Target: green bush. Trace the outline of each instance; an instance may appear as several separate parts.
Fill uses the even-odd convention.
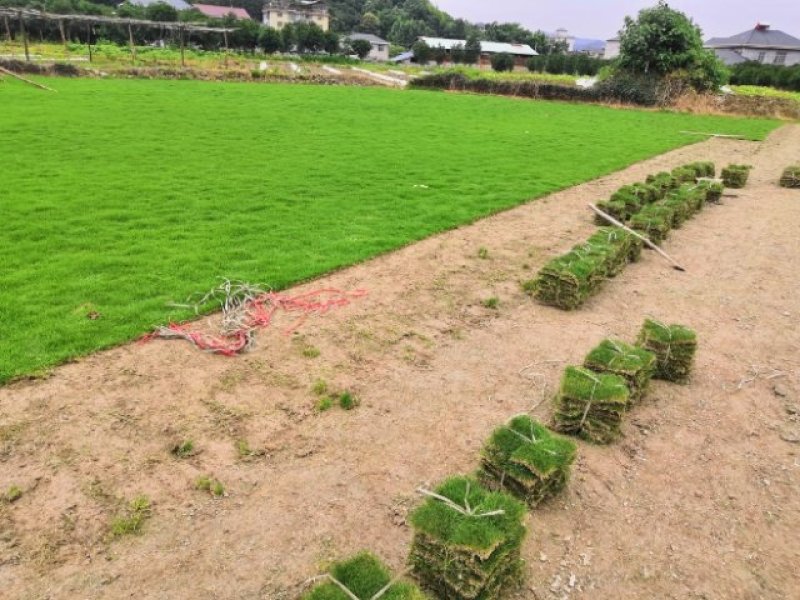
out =
[[[511,54],[504,53],[493,54],[491,58],[491,65],[493,70],[497,72],[513,71],[515,64],[515,59]]]

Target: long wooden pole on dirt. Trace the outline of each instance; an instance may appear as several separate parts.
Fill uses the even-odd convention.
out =
[[[56,90],[23,77],[18,74],[3,67],[0,67],[0,73],[8,75],[24,82],[35,87],[45,90],[50,91],[56,91]]]
[[[26,61],[30,61],[30,57],[28,41],[27,32],[25,27],[25,23],[22,11],[19,11],[19,19],[21,35],[23,40]]]
[[[596,213],[609,222],[623,229],[629,233],[640,239],[649,247],[658,253],[671,263],[674,269],[684,272],[687,270],[679,264],[660,248],[651,241],[604,212],[592,204],[587,205]]]

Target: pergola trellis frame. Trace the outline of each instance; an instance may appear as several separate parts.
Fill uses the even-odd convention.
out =
[[[133,27],[159,28],[163,30],[179,32],[181,52],[181,65],[185,67],[185,53],[186,35],[193,32],[222,33],[227,50],[227,34],[236,30],[234,28],[212,27],[207,25],[192,23],[155,21],[96,15],[66,14],[59,14],[25,8],[14,8],[0,7],[0,17],[4,18],[6,32],[10,35],[9,19],[18,21],[20,34],[23,42],[26,60],[30,62],[30,55],[27,31],[25,25],[26,20],[40,20],[58,23],[62,41],[66,43],[64,23],[68,21],[73,22],[86,23],[87,29],[96,24],[127,26],[129,44],[133,60],[136,61],[136,50],[133,34]],[[92,61],[91,36],[87,39],[89,51],[89,60]]]

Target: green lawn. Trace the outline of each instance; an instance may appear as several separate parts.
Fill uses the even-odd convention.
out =
[[[168,319],[187,317],[166,304],[214,286],[220,277],[270,283],[279,288],[361,260],[545,194],[593,178],[698,139],[678,133],[685,129],[744,135],[759,140],[777,124],[769,121],[617,110],[599,107],[429,92],[360,88],[126,80],[48,80],[58,93],[43,92],[6,78],[0,85],[0,383],[135,337]],[[90,310],[102,313],[98,321],[86,318]]]

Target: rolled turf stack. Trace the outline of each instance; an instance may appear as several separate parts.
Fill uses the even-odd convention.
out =
[[[589,441],[602,444],[611,442],[619,437],[622,420],[630,402],[630,393],[625,379],[617,375],[597,373],[585,368],[577,367],[567,367],[555,403],[554,428],[559,432],[578,436]]]
[[[651,319],[646,319],[637,341],[637,345],[654,353],[657,360],[654,378],[679,383],[685,383],[691,374],[697,345],[696,333],[689,328],[679,325],[667,325]]]
[[[732,164],[722,169],[721,176],[725,187],[736,189],[744,188],[747,183],[751,166]]]
[[[709,161],[699,161],[701,162],[688,163],[685,167],[693,170],[697,178],[714,178],[716,174],[716,168],[714,163]]]
[[[800,166],[790,166],[785,169],[780,180],[780,186],[787,188],[800,188]]]
[[[654,175],[647,176],[646,183],[652,186],[660,191],[659,199],[663,198],[669,191],[678,187],[680,183],[671,173],[665,172],[661,172]]]
[[[504,489],[532,507],[558,494],[566,485],[569,479],[570,469],[577,453],[576,445],[571,441],[555,434],[525,414],[512,419],[508,424],[495,430],[482,451],[482,460],[478,475],[481,483],[491,490]]]
[[[680,183],[695,183],[697,178],[697,174],[694,168],[690,166],[684,166],[675,168],[671,173]]]
[[[598,373],[614,374],[622,377],[626,380],[630,395],[630,403],[639,402],[644,395],[655,372],[656,366],[656,357],[654,353],[639,347],[628,344],[622,341],[606,339],[590,352],[584,361],[584,367]]]
[[[380,560],[370,553],[363,552],[348,560],[333,565],[326,580],[301,598],[305,600],[353,600],[342,587],[347,588],[351,594],[360,599],[369,600],[384,589],[393,579],[389,571]],[[429,598],[414,584],[403,581],[396,581],[380,595],[381,600],[426,600]]]
[[[675,210],[664,204],[664,201],[660,201],[648,206],[647,206],[639,213],[631,218],[629,225],[633,230],[643,235],[656,244],[660,244],[667,238],[672,226],[675,214]]]
[[[550,261],[542,268],[535,279],[528,282],[524,285],[525,289],[533,294],[536,299],[545,304],[555,306],[564,310],[572,310],[578,308],[591,295],[595,292],[606,276],[606,256],[599,253],[589,253],[578,249],[574,249],[568,253]]]
[[[640,239],[621,228],[612,226],[600,228],[587,240],[586,244],[603,250],[605,254],[605,276],[613,277],[619,274],[629,262],[636,262],[641,258],[643,243]]]
[[[448,600],[492,600],[501,598],[504,591],[521,580],[522,566],[520,550],[526,531],[523,521],[526,513],[526,506],[505,492],[489,492],[472,478],[455,477],[446,481],[434,491],[439,497],[429,497],[422,506],[411,513],[410,520],[415,531],[409,561],[423,587]]]

